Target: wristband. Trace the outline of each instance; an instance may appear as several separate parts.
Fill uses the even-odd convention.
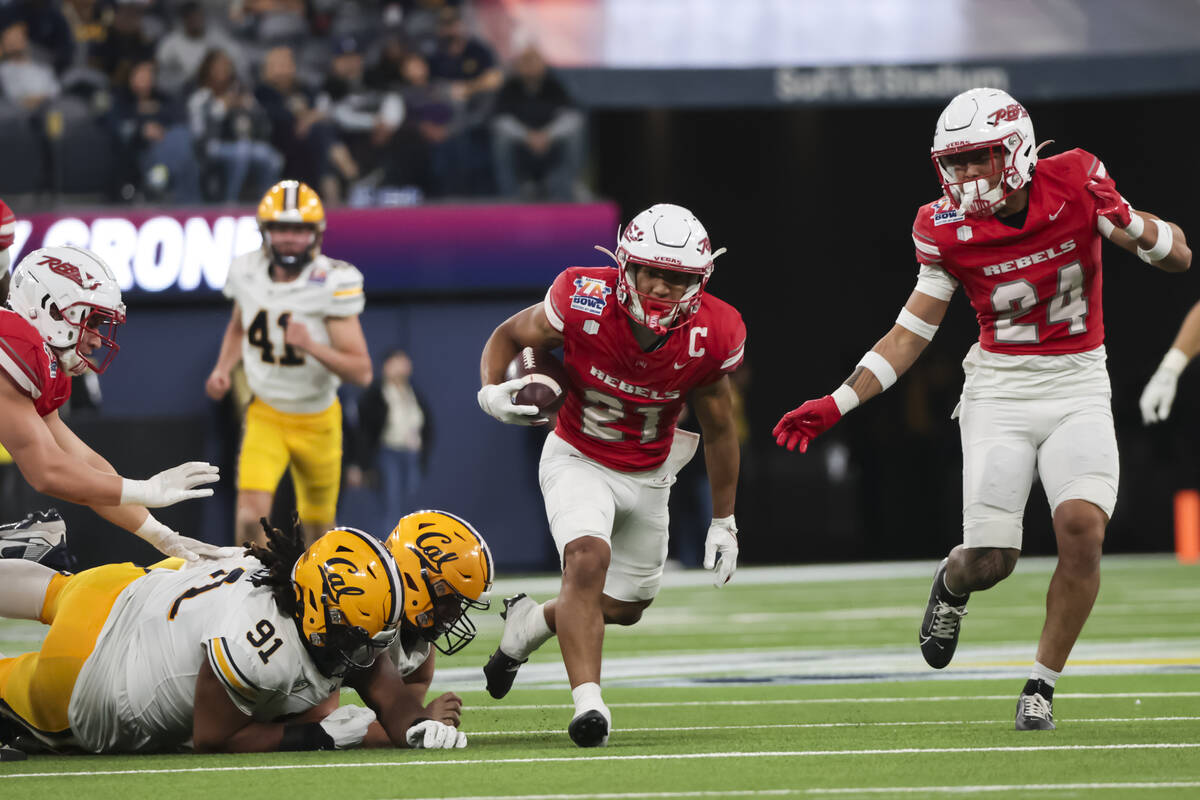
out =
[[[1169,224],[1159,219],[1152,220],[1157,228],[1158,237],[1154,246],[1147,251],[1138,246],[1137,255],[1147,263],[1160,261],[1170,254],[1173,244],[1173,231]]]
[[[859,397],[853,388],[845,384],[841,384],[831,395],[838,409],[840,414],[844,415],[858,406],[861,402]]]
[[[298,751],[331,750],[336,749],[334,739],[324,729],[318,721],[299,725],[285,725],[279,748],[280,751]]]
[[[1144,230],[1144,219],[1130,208],[1130,212],[1131,220],[1130,224],[1124,227],[1123,231],[1135,241],[1141,236]]]
[[[897,376],[894,368],[887,359],[873,350],[868,350],[856,365],[864,367],[873,373],[881,385],[881,391],[885,391],[896,382]]]
[[[1186,353],[1176,348],[1171,347],[1164,356],[1158,368],[1160,370],[1169,372],[1175,376],[1179,375],[1187,365],[1190,360]]]
[[[929,323],[921,319],[906,308],[902,308],[895,322],[902,327],[930,342],[940,326]]]

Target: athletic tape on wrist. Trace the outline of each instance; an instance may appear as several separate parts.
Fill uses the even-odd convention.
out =
[[[844,415],[858,406],[861,401],[854,389],[847,385],[843,384],[831,394],[831,396],[838,408],[840,414]]]
[[[921,319],[911,312],[906,308],[902,308],[895,322],[902,327],[927,340],[932,340],[939,326],[927,322]]]
[[[1157,228],[1158,237],[1154,246],[1147,251],[1138,246],[1137,252],[1138,256],[1147,263],[1160,261],[1170,254],[1173,244],[1173,231],[1169,224],[1159,219],[1152,220]]]
[[[1131,220],[1130,224],[1124,227],[1123,231],[1133,239],[1136,240],[1141,236],[1144,230],[1145,221],[1142,217],[1131,209]]]
[[[885,391],[897,381],[897,375],[893,366],[884,357],[873,350],[868,350],[856,365],[868,369],[875,375],[881,386],[881,390]]]

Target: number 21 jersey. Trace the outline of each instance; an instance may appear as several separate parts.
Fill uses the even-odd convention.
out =
[[[636,342],[627,313],[619,307],[616,292],[617,269],[572,267],[559,274],[547,293],[543,307],[549,323],[564,335],[564,365],[572,381],[566,399],[557,416],[555,433],[584,454],[607,467],[627,473],[657,469],[668,456],[674,436],[675,423],[691,390],[714,382],[737,368],[743,360],[746,332],[741,316],[732,306],[706,292],[699,310],[682,326],[671,333],[659,348],[646,353]]]

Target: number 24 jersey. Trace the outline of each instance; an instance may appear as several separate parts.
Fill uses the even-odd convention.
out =
[[[920,208],[912,231],[921,272],[942,270],[963,286],[976,313],[980,328],[979,344],[985,351],[1009,355],[1058,355],[1084,353],[1102,346],[1104,339],[1102,297],[1101,240],[1096,221],[1097,200],[1086,188],[1091,179],[1107,177],[1104,165],[1093,154],[1077,149],[1039,161],[1031,183],[1024,226],[1017,230],[994,217],[974,218],[962,215],[943,198]]]
[[[737,368],[744,358],[746,328],[736,308],[705,292],[700,309],[656,350],[644,352],[635,339],[627,313],[619,307],[616,295],[617,269],[608,267],[595,268],[571,267],[556,277],[542,305],[550,324],[564,335],[564,365],[572,381],[564,404],[557,416],[555,433],[590,458],[622,473],[645,471],[660,467],[670,452],[676,421],[691,390],[714,382]]]
[[[81,746],[95,752],[131,752],[172,749],[189,741],[192,733],[196,679],[206,661],[234,704],[255,721],[266,722],[316,706],[342,685],[339,679],[324,677],[308,655],[294,621],[280,613],[269,588],[254,586],[250,577],[263,566],[255,559],[247,557],[207,563],[204,567],[181,570],[154,569],[130,584],[115,602],[93,650],[76,682],[69,708],[71,727]]]

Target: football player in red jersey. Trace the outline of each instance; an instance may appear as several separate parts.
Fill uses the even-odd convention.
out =
[[[562,348],[571,386],[542,452],[539,477],[551,531],[560,555],[563,575],[559,596],[540,605],[522,594],[505,600],[505,626],[500,645],[485,667],[488,690],[497,699],[509,692],[517,669],[537,647],[557,633],[576,706],[568,734],[580,746],[605,745],[612,719],[599,687],[604,624],[634,625],[658,592],[667,552],[669,489],[677,472],[694,454],[699,437],[674,427],[684,403],[689,401],[702,427],[715,514],[705,544],[705,568],[715,569],[715,585],[722,586],[734,572],[738,550],[733,508],[740,459],[728,376],[743,360],[746,330],[737,310],[705,291],[716,255],[703,226],[686,208],[661,203],[641,212],[619,233],[614,268],[571,267],[557,276],[543,301],[501,323],[482,351],[480,406],[503,423],[531,424],[537,420],[537,407],[513,405],[513,394],[529,377],[499,383],[510,360],[525,346]]]
[[[964,359],[965,382],[956,418],[960,420],[963,448],[963,540],[938,567],[919,634],[922,655],[935,669],[945,667],[953,656],[969,593],[991,587],[1011,573],[1020,554],[1023,512],[1035,473],[1040,477],[1051,507],[1059,560],[1047,594],[1047,612],[1032,673],[1017,703],[1016,729],[1053,729],[1052,690],[1098,594],[1101,545],[1117,496],[1118,460],[1103,342],[1100,245],[1103,237],[1167,273],[1187,270],[1192,256],[1178,227],[1129,206],[1097,157],[1078,149],[1040,160],[1028,111],[1005,92],[980,87],[955,96],[938,119],[931,155],[946,196],[919,209],[912,233],[920,269],[915,288],[890,331],[866,353],[851,376],[833,394],[809,401],[783,416],[774,431],[779,445],[804,452],[810,441],[859,404],[887,389],[918,358],[936,331],[960,282],[980,321],[980,338]]]
[[[183,464],[141,481],[124,478],[67,427],[57,411],[69,399],[72,377],[89,369],[102,373],[116,354],[115,331],[126,319],[119,286],[110,268],[93,252],[72,246],[54,246],[32,251],[14,269],[6,309],[0,309],[0,417],[0,441],[35,490],[57,498],[89,506],[106,519],[138,535],[168,555],[189,559],[216,558],[239,553],[241,548],[220,548],[182,536],[157,520],[146,510],[212,494],[212,488],[196,488],[218,480],[217,468],[199,461]]]

